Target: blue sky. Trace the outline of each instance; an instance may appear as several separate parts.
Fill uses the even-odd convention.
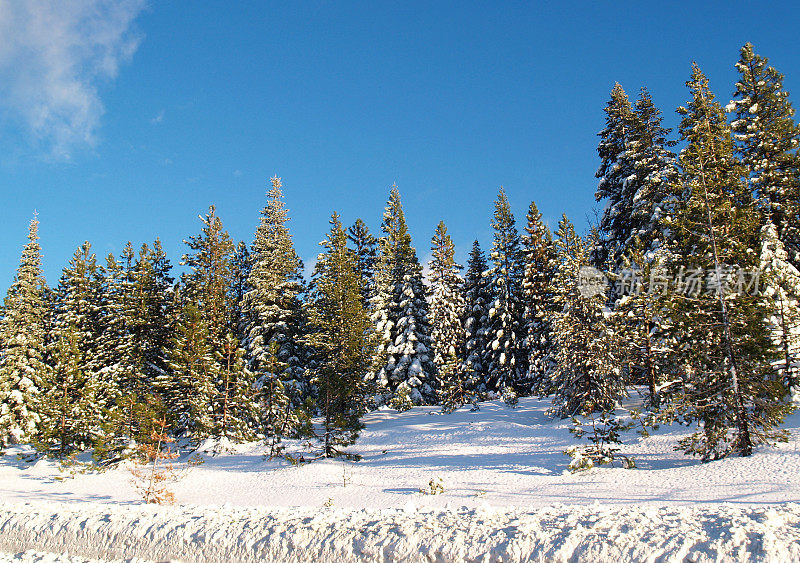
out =
[[[359,216],[376,232],[391,183],[398,183],[419,257],[427,259],[430,238],[439,219],[445,220],[463,259],[475,237],[487,248],[491,242],[489,220],[498,187],[504,185],[520,223],[532,198],[553,225],[564,211],[582,228],[594,206],[597,134],[611,87],[618,80],[633,98],[641,86],[647,86],[671,127],[678,123],[673,109],[687,100],[686,82],[694,59],[710,77],[712,88],[725,103],[733,90],[738,49],[748,40],[784,74],[789,92],[800,92],[799,8],[792,3],[653,3],[631,2],[417,3],[319,2],[296,5],[261,2],[111,2],[91,0],[76,3],[0,1],[0,220],[0,286],[10,285],[33,211],[38,210],[47,281],[53,285],[77,245],[89,239],[99,257],[159,236],[175,265],[185,249],[181,241],[200,230],[199,216],[213,203],[234,238],[251,241],[270,176],[282,176],[297,250],[304,260],[313,261],[334,209],[349,223]]]

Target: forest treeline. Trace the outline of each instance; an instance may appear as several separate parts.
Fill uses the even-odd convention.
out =
[[[797,382],[800,279],[800,132],[781,75],[748,44],[742,47],[733,99],[724,108],[710,90],[705,74],[693,64],[678,131],[667,130],[646,88],[632,101],[618,83],[605,107],[606,125],[600,134],[597,200],[606,204],[597,224],[581,237],[565,215],[552,233],[532,201],[520,229],[501,187],[491,217],[493,240],[486,252],[475,240],[465,268],[455,262],[455,247],[442,221],[431,238],[432,258],[425,276],[409,234],[398,188],[392,185],[378,234],[372,235],[362,219],[347,228],[335,212],[310,281],[302,279],[303,266],[292,244],[280,178],[273,178],[252,244],[232,241],[213,205],[203,217],[200,232],[186,240],[185,271],[177,281],[159,240],[98,259],[87,241],[78,248],[53,289],[44,283],[35,217],[15,277],[5,299],[0,326],[0,444],[33,443],[42,453],[63,457],[90,448],[103,463],[124,458],[149,437],[146,421],[165,416],[172,435],[195,445],[208,439],[265,440],[277,455],[283,438],[316,435],[322,456],[341,455],[356,438],[363,413],[384,405],[399,409],[435,403],[447,411],[488,398],[502,398],[512,405],[523,395],[551,396],[556,416],[598,413],[607,418],[632,385],[647,390],[646,406],[660,419],[699,423],[698,431],[680,443],[685,452],[707,459],[750,454],[756,445],[784,439],[778,424],[791,409],[790,390]]]

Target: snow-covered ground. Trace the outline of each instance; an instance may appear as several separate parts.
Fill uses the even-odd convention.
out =
[[[82,505],[17,505],[0,511],[0,548],[13,552],[25,549],[44,549],[57,553],[103,558],[198,561],[286,561],[332,563],[355,561],[713,561],[800,561],[800,505],[791,505],[781,508],[744,508],[727,505],[714,508],[661,507],[560,506],[530,510],[484,508],[436,510],[414,508],[352,511],[334,508],[193,507],[113,506],[90,503]]]
[[[800,469],[800,413],[786,421],[791,440],[774,448],[760,447],[754,456],[703,464],[672,449],[689,429],[665,426],[647,440],[632,432],[624,436],[623,453],[636,459],[637,469],[606,468],[575,474],[564,471],[569,460],[562,452],[577,441],[568,433],[569,421],[551,420],[546,414],[549,403],[530,398],[512,409],[501,402],[483,403],[477,413],[466,408],[446,416],[430,406],[399,413],[386,409],[365,416],[366,429],[351,451],[363,455],[362,461],[326,460],[295,466],[283,461],[266,461],[260,444],[238,445],[233,453],[205,457],[205,463],[192,469],[174,488],[178,507],[141,506],[126,468],[70,476],[46,459],[30,464],[17,459],[13,451],[0,458],[0,551],[19,552],[30,549],[70,554],[74,556],[161,559],[174,556],[194,561],[202,548],[207,558],[233,560],[293,554],[299,560],[318,551],[332,560],[356,559],[360,553],[372,560],[403,554],[435,560],[462,560],[487,551],[511,560],[621,559],[705,557],[800,559],[800,504]],[[444,492],[433,496],[419,492],[433,479],[442,481]]]

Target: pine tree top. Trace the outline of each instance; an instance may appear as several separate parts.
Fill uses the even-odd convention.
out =
[[[466,278],[470,286],[482,278],[487,270],[487,264],[485,255],[481,248],[478,240],[475,240],[469,255],[468,264],[468,268]]]
[[[441,220],[437,226],[434,236],[432,237],[431,244],[432,257],[429,264],[431,281],[433,283],[452,272],[456,273],[463,268],[455,262],[455,246],[447,230],[445,223]]]

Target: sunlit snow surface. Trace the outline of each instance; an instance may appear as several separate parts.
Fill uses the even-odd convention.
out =
[[[0,551],[16,553],[31,549],[25,556],[31,561],[48,560],[43,551],[86,557],[237,560],[265,558],[332,560],[470,559],[485,553],[502,560],[599,560],[656,558],[800,560],[800,504],[800,439],[800,414],[786,421],[791,440],[775,448],[761,447],[751,458],[735,458],[704,464],[673,450],[678,439],[690,432],[684,427],[664,427],[647,440],[632,432],[625,435],[621,453],[634,457],[638,469],[606,468],[575,475],[564,472],[568,459],[562,452],[577,441],[568,433],[569,422],[547,417],[548,402],[525,398],[513,409],[500,402],[483,403],[477,413],[466,408],[446,416],[433,407],[416,408],[404,413],[384,409],[365,416],[366,428],[351,451],[364,457],[359,463],[328,459],[298,466],[264,458],[261,444],[234,445],[235,452],[209,456],[174,487],[178,506],[168,508],[141,506],[125,468],[64,479],[54,463],[42,461],[32,464],[19,461],[12,450],[0,462]],[[442,479],[445,493],[431,496],[420,492],[432,478]],[[290,444],[295,456],[302,451],[302,442]]]

